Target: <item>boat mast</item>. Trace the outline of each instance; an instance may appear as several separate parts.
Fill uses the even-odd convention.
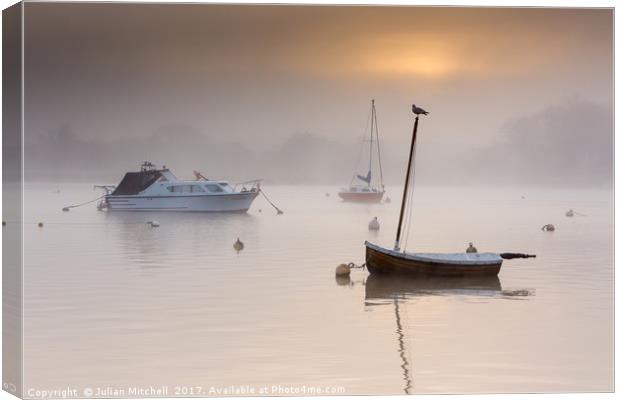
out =
[[[383,192],[384,190],[383,176],[382,169],[381,156],[380,145],[378,129],[378,125],[376,113],[376,109],[375,111],[375,117],[374,121],[375,127],[375,135],[377,139],[377,147],[378,159],[380,175],[381,189]]]
[[[413,157],[419,119],[419,115],[416,115],[413,131],[409,157],[407,170],[400,213],[395,243],[394,250],[399,251],[400,249],[400,240],[402,224],[407,198],[408,186],[410,178],[412,162]]]
[[[375,110],[374,99],[372,99],[371,102],[371,122],[370,137],[369,158],[369,171],[371,177],[372,175],[372,160],[373,138],[374,122],[376,117],[375,114]],[[371,185],[371,178],[367,183],[370,188]]]

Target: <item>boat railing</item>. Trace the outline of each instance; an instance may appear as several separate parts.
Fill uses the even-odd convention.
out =
[[[116,188],[116,186],[114,185],[94,185],[93,189],[101,189],[104,191],[105,195],[110,195]]]
[[[152,171],[157,169],[156,165],[153,163],[149,161],[143,161],[140,167],[142,172]]]
[[[234,186],[234,191],[237,191],[238,187],[240,187],[240,192],[247,192],[256,191],[260,190],[260,183],[265,179],[254,179],[256,180],[252,180],[241,182],[235,183]]]

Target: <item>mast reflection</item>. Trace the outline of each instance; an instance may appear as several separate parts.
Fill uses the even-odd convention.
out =
[[[423,278],[415,278],[399,276],[384,276],[370,273],[365,284],[365,304],[369,306],[390,304],[383,300],[389,300],[394,306],[398,352],[401,362],[399,367],[402,371],[403,385],[403,392],[410,395],[413,388],[413,379],[411,371],[411,366],[405,344],[405,334],[401,318],[400,307],[400,302],[409,297],[448,294],[465,294],[481,296],[490,295],[501,295],[502,291],[501,283],[498,276],[481,277],[455,278],[448,279],[435,277]]]

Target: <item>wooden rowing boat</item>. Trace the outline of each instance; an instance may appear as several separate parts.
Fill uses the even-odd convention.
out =
[[[501,256],[495,253],[407,253],[386,249],[366,241],[366,266],[371,274],[390,274],[399,273],[423,276],[444,276],[457,277],[498,275],[502,264]]]
[[[425,115],[429,113],[414,105],[411,110],[416,114],[412,137],[403,195],[394,249],[385,248],[365,241],[366,251],[366,266],[371,274],[405,274],[423,276],[457,277],[476,276],[495,276],[499,274],[502,263],[502,257],[495,253],[409,253],[400,250],[401,232],[408,196],[409,190],[413,191],[413,180],[412,169],[420,114]]]

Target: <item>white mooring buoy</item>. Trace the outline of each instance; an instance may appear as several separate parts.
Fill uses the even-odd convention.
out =
[[[369,222],[368,227],[369,230],[378,230],[380,229],[380,225],[378,220],[377,217],[373,217],[375,218]]]

